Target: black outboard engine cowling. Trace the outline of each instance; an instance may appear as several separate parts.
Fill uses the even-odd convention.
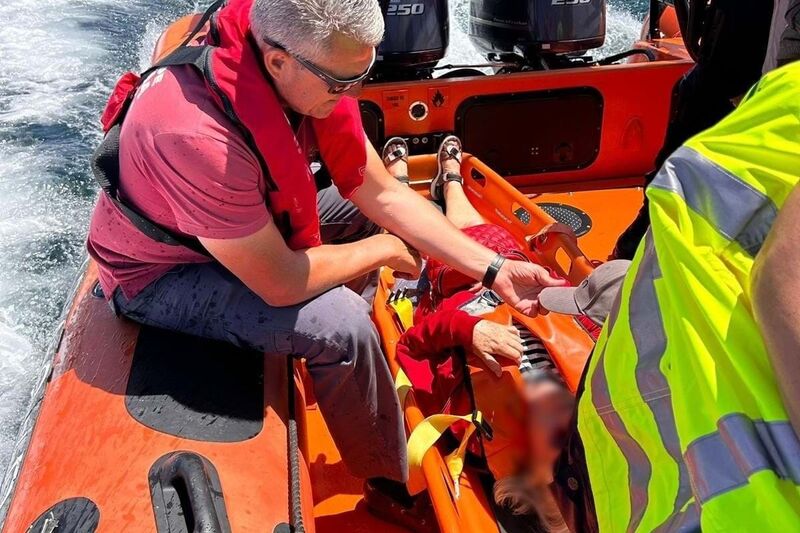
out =
[[[378,49],[378,60],[376,66],[376,77],[383,79],[416,79],[422,77],[430,77],[430,69],[445,56],[449,42],[449,33],[448,20],[449,16],[447,0],[380,0],[385,22],[385,32],[384,39]]]
[[[527,60],[538,56],[575,53],[602,46],[605,38],[606,0],[470,0],[470,11],[469,35],[474,44],[489,55],[499,56],[521,53]]]

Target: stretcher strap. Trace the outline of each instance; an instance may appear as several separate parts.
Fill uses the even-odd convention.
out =
[[[407,394],[412,390],[412,384],[410,380],[403,370],[399,369],[394,381],[395,388],[398,396],[401,409],[405,408],[405,401]]]
[[[540,230],[540,231],[530,238],[530,241],[536,244],[550,234],[558,234],[563,235],[573,242],[577,244],[577,237],[574,230],[569,226],[560,222],[556,222],[547,225]]]
[[[393,311],[398,321],[402,331],[406,331],[413,326],[413,316],[414,312],[412,300],[406,297],[389,300],[388,305]]]
[[[483,415],[479,410],[472,414],[464,415],[437,414],[428,417],[417,426],[410,435],[408,443],[409,479],[407,486],[410,494],[415,495],[424,490],[426,485],[422,470],[422,464],[425,454],[452,425],[458,422],[467,422],[469,425],[465,431],[458,448],[444,459],[453,483],[456,500],[460,494],[460,487],[459,480],[464,468],[464,462],[469,442],[476,429],[481,428],[483,424]]]
[[[403,332],[409,329],[413,324],[413,304],[411,300],[404,296],[398,298],[391,295],[387,304],[389,308],[393,311],[397,324]],[[401,409],[404,408],[405,400],[408,393],[412,388],[411,381],[402,369],[399,369],[395,379],[395,388],[398,396]]]

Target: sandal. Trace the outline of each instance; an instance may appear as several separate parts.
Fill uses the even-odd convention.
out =
[[[385,144],[382,151],[382,159],[385,166],[387,168],[397,161],[400,160],[408,164],[408,156],[409,150],[406,141],[400,137],[391,137]],[[397,180],[406,185],[410,185],[410,180],[408,174],[398,176],[394,176]]]
[[[431,181],[430,190],[431,198],[435,201],[441,201],[443,196],[443,189],[444,183],[451,181],[457,182],[463,185],[463,178],[460,174],[451,172],[443,173],[443,163],[449,159],[455,159],[460,165],[462,158],[462,145],[460,139],[452,134],[444,138],[437,153],[438,169],[438,175]]]

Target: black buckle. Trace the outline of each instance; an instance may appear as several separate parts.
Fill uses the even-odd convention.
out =
[[[489,441],[493,441],[493,430],[490,424],[482,418],[478,419],[478,411],[474,410],[472,413],[472,422],[474,426],[478,429],[479,433],[483,436]]]
[[[481,295],[481,298],[488,302],[495,307],[496,307],[503,303],[503,301],[497,293],[490,289],[486,289]]]
[[[407,297],[409,291],[405,288],[400,289],[395,289],[390,292],[387,299],[386,304],[389,305],[403,299]]]

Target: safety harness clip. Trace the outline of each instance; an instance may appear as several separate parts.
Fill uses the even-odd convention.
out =
[[[472,422],[484,438],[485,437],[488,441],[493,441],[493,430],[491,426],[487,421],[483,419],[483,414],[477,409],[472,412]]]

